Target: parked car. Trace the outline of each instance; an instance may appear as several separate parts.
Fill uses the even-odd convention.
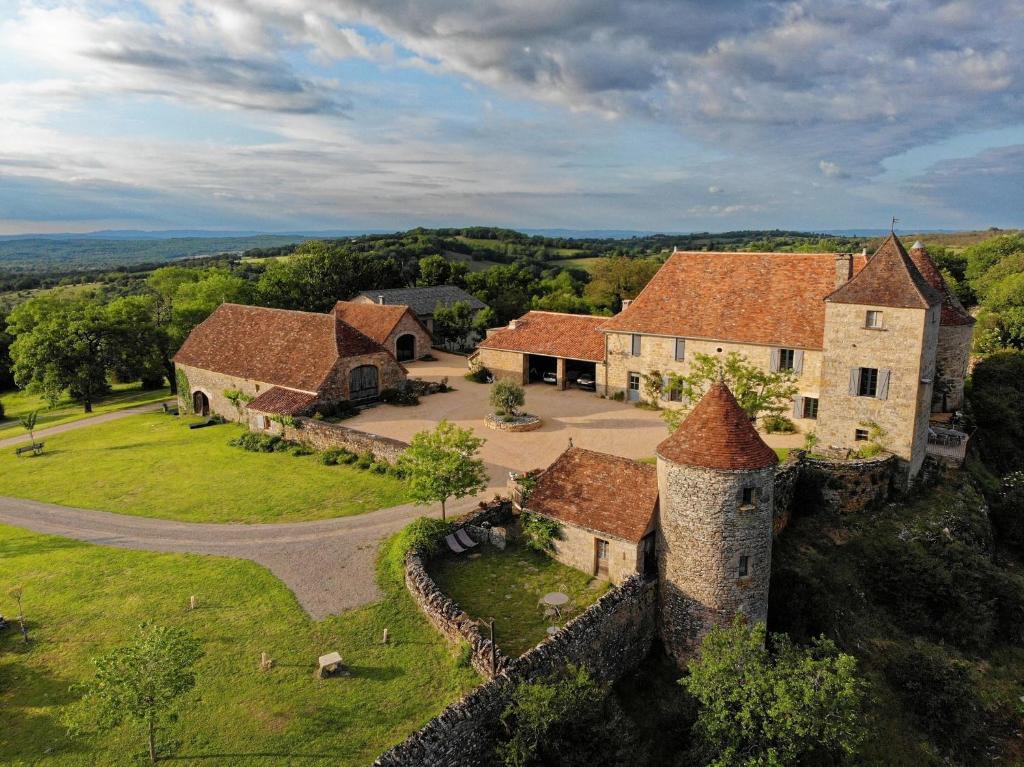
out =
[[[576,384],[582,388],[589,389],[596,389],[596,381],[594,375],[589,373],[583,373],[576,378]]]
[[[543,383],[553,384],[557,384],[557,377],[556,372],[552,371],[548,371],[543,374],[542,379]]]

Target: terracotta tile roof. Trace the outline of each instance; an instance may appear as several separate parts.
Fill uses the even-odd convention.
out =
[[[823,300],[836,287],[836,254],[705,252],[678,252],[673,254],[630,305],[605,323],[603,329],[609,331],[643,333],[812,349],[823,347],[825,308]],[[864,264],[864,257],[852,256],[855,271]]]
[[[357,303],[346,301],[338,301],[333,310],[336,316],[380,344],[385,343],[389,336],[403,316],[408,313],[417,324],[421,324],[419,320],[409,307],[404,305]]]
[[[909,256],[927,282],[942,295],[941,325],[973,325],[975,320],[948,286],[939,269],[926,250],[919,242],[909,252]]]
[[[478,344],[478,348],[514,351],[599,362],[604,360],[605,339],[599,328],[609,318],[587,315],[568,314],[540,311],[531,311],[509,324],[514,326],[491,331],[485,339]]]
[[[559,521],[632,542],[638,542],[648,530],[656,512],[658,492],[656,467],[620,457],[574,447],[565,452],[541,474],[526,504],[527,509]]]
[[[237,377],[309,392],[317,392],[340,358],[384,351],[380,345],[333,315],[230,304],[223,304],[193,330],[173,359],[177,363]]]
[[[828,296],[826,300],[835,303],[872,305],[902,308],[927,308],[941,302],[943,296],[921,274],[895,234],[890,234],[863,268],[851,279]]]
[[[746,414],[738,404],[728,387],[724,383],[718,382],[712,385],[674,433],[658,445],[655,452],[663,458],[676,463],[720,470],[753,470],[766,468],[779,462],[775,452],[765,444]]]
[[[300,415],[306,413],[317,400],[316,395],[278,387],[272,387],[259,395],[247,404],[248,409],[264,413],[284,415]]]

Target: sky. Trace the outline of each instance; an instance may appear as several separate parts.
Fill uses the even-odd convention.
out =
[[[278,231],[489,225],[528,228],[615,229],[682,232],[756,228],[812,230],[886,228],[894,215],[906,231],[1024,226],[1024,0],[929,2],[922,0],[751,0],[190,0],[51,2],[0,0],[0,234],[128,229],[208,229]]]

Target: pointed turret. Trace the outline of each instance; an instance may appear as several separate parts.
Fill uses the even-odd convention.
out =
[[[736,471],[762,469],[776,464],[778,459],[774,451],[767,446],[727,386],[722,382],[715,382],[675,432],[657,446],[657,455],[675,463],[711,469]]]
[[[925,309],[942,302],[942,294],[926,280],[896,235],[890,233],[864,267],[851,279],[826,298],[827,302],[838,303]]]

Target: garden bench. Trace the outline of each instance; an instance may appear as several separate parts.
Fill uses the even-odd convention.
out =
[[[459,554],[464,553],[466,550],[458,541],[454,535],[450,534],[445,537],[445,542],[450,550],[454,553]]]
[[[462,527],[456,531],[455,535],[459,543],[466,549],[475,547],[479,544],[472,539],[466,531]]]
[[[207,420],[189,424],[189,429],[197,429],[202,428],[213,425],[217,422],[212,418],[205,419]]]
[[[32,452],[35,455],[39,455],[42,453],[45,443],[40,442],[16,448],[16,456],[19,457],[24,453]]]

